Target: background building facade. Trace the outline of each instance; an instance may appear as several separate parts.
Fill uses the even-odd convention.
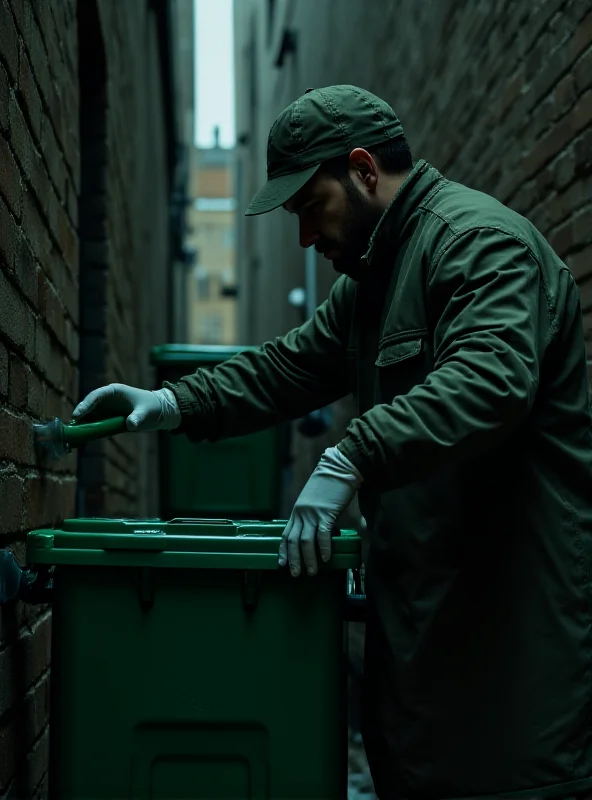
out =
[[[234,150],[220,147],[217,130],[214,147],[210,148],[193,148],[192,153],[189,191],[191,198],[187,214],[187,248],[193,253],[193,267],[188,276],[186,296],[188,319],[188,339],[189,343],[231,345],[236,343],[236,301],[235,297],[236,281],[235,267],[236,251],[236,201],[234,187]]]

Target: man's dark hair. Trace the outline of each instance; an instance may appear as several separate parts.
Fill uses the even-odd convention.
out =
[[[388,141],[377,146],[366,148],[382,169],[388,174],[398,174],[403,173],[411,169],[413,164],[411,150],[404,136]],[[348,175],[349,163],[349,155],[344,155],[325,161],[320,168],[337,180],[342,180]]]

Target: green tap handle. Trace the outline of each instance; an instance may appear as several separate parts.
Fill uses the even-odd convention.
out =
[[[120,415],[119,417],[111,418],[89,423],[79,423],[75,420],[64,426],[62,431],[64,443],[70,447],[76,447],[95,440],[116,435],[127,431],[126,422],[126,417]]]

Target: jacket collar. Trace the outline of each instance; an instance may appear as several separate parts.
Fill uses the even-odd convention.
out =
[[[424,160],[420,160],[416,164],[385,210],[376,227],[371,237],[367,251],[363,258],[371,265],[388,254],[392,255],[406,237],[406,229],[414,217],[414,213],[418,208],[435,190],[438,183],[444,180],[441,174],[433,167]]]

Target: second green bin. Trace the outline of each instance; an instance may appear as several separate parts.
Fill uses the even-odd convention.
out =
[[[164,520],[177,516],[207,516],[269,520],[280,516],[282,469],[286,456],[286,430],[284,426],[277,426],[257,433],[215,442],[192,443],[185,435],[160,434],[159,468],[160,472],[160,515]],[[158,386],[164,381],[177,382],[182,377],[200,368],[211,369],[250,347],[167,344],[152,348],[151,363],[155,366]]]

